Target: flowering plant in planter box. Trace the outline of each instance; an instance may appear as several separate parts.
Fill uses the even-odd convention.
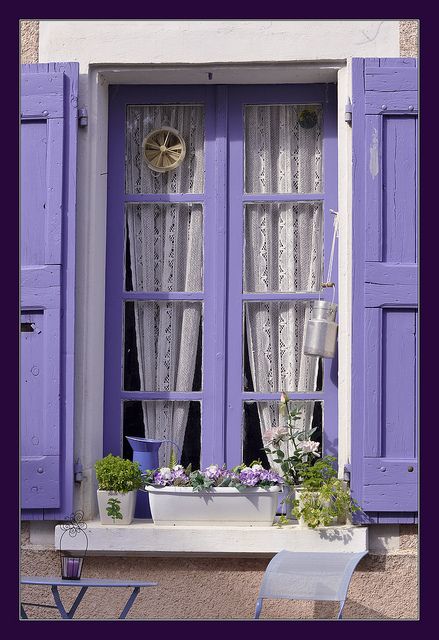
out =
[[[148,471],[144,475],[144,488],[148,492],[152,517],[155,525],[207,525],[216,524],[256,526],[271,525],[275,516],[279,493],[283,480],[277,473],[263,468],[258,460],[248,466],[242,464],[229,470],[224,466],[213,464],[202,470],[192,470],[190,466],[185,469],[180,464]]]
[[[283,485],[283,479],[273,471],[264,469],[258,461],[253,461],[250,466],[242,464],[230,470],[224,466],[213,464],[202,470],[192,470],[190,464],[186,469],[181,465],[176,465],[172,467],[164,467],[154,470],[147,470],[143,475],[144,486],[157,486],[192,487],[192,491],[202,491],[217,487],[224,487],[235,488],[239,491],[244,491],[250,487],[265,488]]]

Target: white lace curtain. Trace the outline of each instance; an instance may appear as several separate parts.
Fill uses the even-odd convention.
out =
[[[126,188],[128,193],[202,193],[204,189],[204,161],[203,108],[196,105],[148,105],[127,107]],[[170,203],[166,204],[139,204],[127,206],[127,222],[133,291],[202,291],[203,217],[201,205]],[[134,305],[135,327],[141,389],[149,391],[192,391],[202,308],[201,302],[192,303],[181,301],[136,301]],[[147,133],[163,125],[171,126],[181,133],[187,143],[187,155],[182,165],[173,172],[153,173],[142,159],[142,142]],[[145,437],[173,440],[182,450],[189,409],[189,401],[147,401],[142,403]],[[172,444],[160,446],[160,465],[167,464]]]
[[[322,258],[322,209],[319,203],[308,202],[248,204],[245,211],[245,253],[244,286],[246,292],[302,292],[318,290],[321,282]],[[246,191],[252,193],[312,193],[321,191],[322,178],[321,169],[321,114],[319,109],[300,106],[283,105],[279,106],[249,106],[246,110]],[[305,301],[269,301],[245,304],[245,317],[250,366],[255,392],[311,392],[316,390],[319,359],[303,355],[303,335],[306,318],[310,311],[310,303]],[[279,403],[258,402],[258,410],[262,434],[269,428],[285,423],[285,418],[279,415]],[[310,429],[315,402],[307,401],[296,426]],[[304,108],[315,114],[315,125],[308,128],[301,127],[299,120]],[[275,468],[279,468],[269,454],[269,462]]]
[[[129,106],[127,107],[126,188],[128,193],[202,193],[204,188],[203,139],[203,112],[200,106]],[[316,291],[321,280],[322,218],[320,204],[308,203],[251,204],[246,207],[245,218],[246,237],[244,283],[245,291]],[[127,221],[133,291],[202,291],[202,272],[203,218],[200,205],[174,204],[127,204]],[[320,111],[315,107],[316,125],[307,129],[300,126],[299,119],[304,107],[289,106],[251,106],[246,108],[246,190],[250,193],[311,193],[321,191],[321,138]],[[277,302],[247,303],[245,314],[251,370],[255,391],[315,391],[317,376],[317,359],[302,355],[303,330],[309,302]],[[174,391],[192,391],[201,314],[201,303],[136,301],[134,309],[141,390]],[[164,124],[177,128],[186,140],[188,157],[176,171],[159,174],[150,171],[142,159],[142,140],[149,131]],[[182,449],[190,402],[142,402],[145,437],[173,439]],[[277,403],[258,403],[262,434],[267,428],[280,424]],[[306,425],[310,424],[314,403],[309,402],[302,419]],[[170,450],[170,445],[160,448],[160,464],[167,462]]]
[[[130,256],[133,287],[135,291],[202,291],[202,251],[203,223],[201,205],[173,204],[166,205],[154,204],[127,205],[127,225],[130,244]],[[134,301],[135,327],[141,389],[147,391],[192,391],[202,308],[200,302],[164,301]],[[173,440],[182,450],[190,402],[174,402],[148,401],[142,403],[145,437]],[[172,445],[164,444],[160,449],[160,464],[167,463]]]

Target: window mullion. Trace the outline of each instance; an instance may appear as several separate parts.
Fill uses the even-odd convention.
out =
[[[226,275],[226,260],[227,244],[226,229],[227,157],[227,88],[218,86],[215,90],[215,103],[206,110],[206,175],[204,271],[205,292],[204,297],[204,353],[202,420],[201,465],[206,466],[212,463],[221,463],[225,458],[224,444],[225,422],[225,371]]]

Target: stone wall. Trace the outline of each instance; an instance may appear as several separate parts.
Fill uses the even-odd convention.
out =
[[[39,27],[39,22],[35,20],[20,20],[20,41],[21,63],[38,63],[38,49]]]
[[[419,29],[419,21],[415,20],[404,20],[400,22],[400,57],[418,57]]]

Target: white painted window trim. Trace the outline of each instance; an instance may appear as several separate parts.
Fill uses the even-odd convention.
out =
[[[87,520],[95,517],[97,510],[94,461],[102,456],[103,426],[105,288],[108,113],[108,84],[209,84],[208,73],[212,73],[216,82],[227,84],[266,83],[268,77],[272,83],[321,82],[338,82],[338,128],[340,237],[339,243],[339,460],[341,473],[345,463],[349,462],[350,440],[350,346],[351,324],[351,138],[350,127],[344,122],[344,108],[350,93],[350,65],[346,60],[329,62],[264,64],[185,65],[89,66],[87,74],[80,74],[79,107],[87,106],[89,115],[88,128],[79,130],[78,143],[76,266],[77,270],[75,353],[75,459],[79,458],[84,466],[84,481],[75,488],[75,509],[82,509]]]

